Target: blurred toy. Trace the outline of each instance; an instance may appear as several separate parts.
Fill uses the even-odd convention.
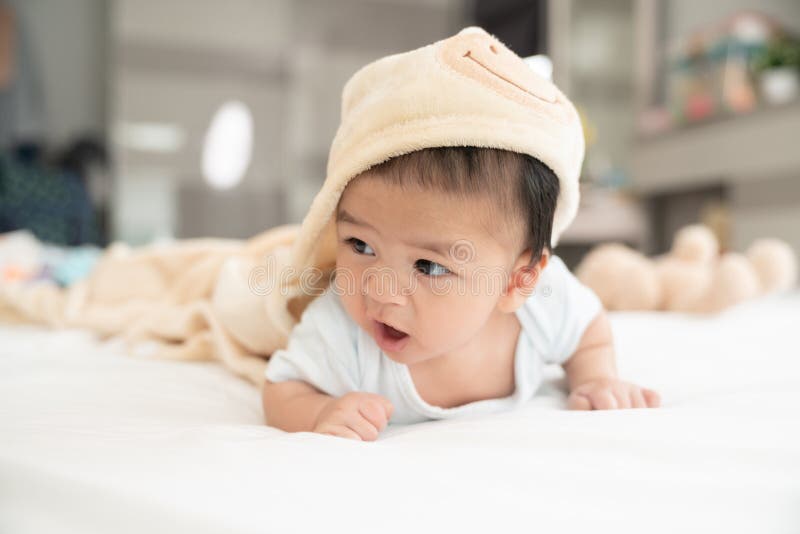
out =
[[[87,277],[101,257],[102,250],[97,247],[89,245],[78,247],[64,247],[40,242],[30,230],[18,230],[4,234],[0,233],[0,283],[6,282],[25,281],[35,282],[45,280],[52,281],[63,287],[69,286]]]
[[[14,232],[0,233],[0,283],[4,281],[24,280],[34,277],[41,267],[43,255],[43,246],[29,230],[19,230]]]
[[[797,259],[789,245],[779,239],[761,239],[753,243],[744,254],[730,252],[720,255],[717,239],[710,229],[702,225],[694,225],[683,228],[676,234],[671,251],[667,254],[651,259],[624,245],[612,243],[598,246],[590,252],[576,269],[577,277],[596,292],[608,310],[657,310],[699,313],[713,313],[763,294],[785,291],[794,287],[797,281]]]

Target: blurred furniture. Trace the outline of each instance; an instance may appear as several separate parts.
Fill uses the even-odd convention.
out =
[[[91,202],[84,177],[73,169],[60,168],[46,162],[38,145],[23,145],[12,151],[0,152],[0,233],[23,229],[31,230],[41,241],[62,245],[103,244],[103,237],[95,209]]]
[[[800,102],[782,107],[765,109],[745,115],[693,126],[651,137],[637,139],[634,146],[633,163],[635,184],[638,191],[646,193],[691,187],[701,187],[711,184],[762,181],[767,177],[785,173],[800,172],[800,151],[797,146],[800,139]]]
[[[245,239],[251,237],[253,229],[260,228],[264,229],[276,226],[278,221],[288,220],[285,189],[281,187],[265,188],[262,193],[255,195],[250,191],[239,189],[224,191],[211,191],[203,184],[184,183],[180,185],[175,195],[177,220],[176,225],[177,233],[185,238],[220,237]]]
[[[468,13],[471,17],[471,24],[479,26],[495,36],[520,57],[524,57],[546,53],[547,43],[547,0],[473,0],[465,3]]]
[[[589,186],[585,184],[581,192],[581,202],[578,214],[573,222],[562,235],[554,252],[561,257],[570,268],[577,266],[584,254],[597,244],[607,242],[619,242],[640,250],[646,250],[649,240],[649,223],[645,208],[636,198],[617,190]]]
[[[800,101],[781,106],[771,106],[758,95],[758,101],[735,99],[737,83],[750,94],[755,91],[754,60],[765,52],[773,34],[800,24],[800,6],[791,7],[780,1],[764,2],[760,8],[773,16],[759,12],[734,11],[736,2],[711,9],[680,1],[657,3],[652,0],[638,0],[637,5],[637,41],[641,44],[637,76],[637,111],[640,119],[655,109],[669,110],[673,119],[655,132],[648,131],[648,123],[639,122],[633,158],[636,189],[642,193],[741,181],[763,180],[765,176],[800,171],[800,154],[796,149],[796,139],[800,121]],[[702,97],[708,101],[709,114],[692,118],[691,96],[685,86],[698,84],[706,78],[712,81]],[[674,80],[686,67],[683,63],[694,62],[692,78],[681,83]],[[696,10],[705,16],[703,21],[691,21],[692,33],[687,33],[688,20]]]
[[[618,241],[641,249],[648,245],[649,223],[637,198],[627,193],[630,187],[630,139],[633,134],[634,117],[633,38],[633,0],[560,0],[548,3],[548,54],[553,62],[555,82],[575,104],[582,116],[586,138],[586,153],[581,180],[582,201],[576,219],[564,235],[555,251],[569,267],[574,267],[588,250],[601,242]]]
[[[653,252],[662,252],[671,240],[670,230],[700,220],[710,211],[721,213],[728,222],[729,236],[722,236],[732,249],[742,250],[757,237],[772,236],[782,238],[800,252],[800,152],[797,148],[800,125],[800,101],[777,106],[770,105],[761,98],[750,107],[742,100],[743,107],[709,115],[697,121],[678,121],[666,111],[670,104],[670,50],[699,29],[725,29],[729,21],[745,20],[736,16],[745,9],[756,9],[771,20],[778,21],[784,30],[797,33],[800,28],[800,3],[780,0],[768,0],[754,5],[750,2],[735,0],[701,3],[684,0],[637,0],[635,4],[636,50],[636,99],[637,123],[642,129],[635,135],[631,155],[632,191],[647,201],[654,233]],[[740,60],[747,51],[743,44],[731,48]],[[719,88],[712,93],[722,99],[727,94]],[[755,38],[756,30],[745,28],[744,34]]]
[[[590,243],[608,241],[617,241],[625,243],[635,248],[641,248],[645,243],[647,237],[646,228],[646,217],[640,204],[623,193],[612,191],[594,191],[582,192],[582,201],[579,214],[574,221],[560,239],[560,244],[577,243]]]

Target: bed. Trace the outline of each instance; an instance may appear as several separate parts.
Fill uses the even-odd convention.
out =
[[[518,411],[493,416],[389,428],[376,443],[358,442],[307,433],[287,434],[263,425],[258,390],[215,364],[172,362],[125,355],[118,341],[99,341],[83,330],[50,331],[30,326],[0,325],[0,533],[213,532],[240,533],[345,531],[352,532],[685,532],[800,533],[800,293],[751,301],[711,318],[649,313],[619,313],[611,315],[622,376],[660,391],[664,406],[658,410],[571,412],[564,410],[563,373],[552,367],[540,396]]]

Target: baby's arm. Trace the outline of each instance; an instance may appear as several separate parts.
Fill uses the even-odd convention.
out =
[[[282,382],[265,381],[262,398],[264,411],[268,425],[290,432],[299,432],[308,431],[367,441],[375,440],[388,423],[393,408],[389,400],[376,394],[357,392],[352,392],[337,398],[325,394],[303,381],[290,380]]]
[[[319,414],[326,405],[333,400],[331,396],[324,394],[305,382],[290,380],[292,381],[276,382],[265,381],[262,398],[264,411],[268,425],[290,432],[312,431],[314,427]]]
[[[601,409],[657,407],[660,403],[659,395],[653,391],[619,380],[616,367],[611,329],[607,314],[602,309],[585,331],[575,352],[563,365],[567,376],[570,393],[568,401],[568,408],[582,410]]]

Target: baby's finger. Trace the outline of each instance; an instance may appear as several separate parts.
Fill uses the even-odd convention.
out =
[[[370,422],[366,419],[358,412],[355,412],[348,415],[348,416],[344,422],[346,426],[355,432],[365,441],[372,441],[376,440],[379,434],[379,430]]]
[[[633,408],[647,408],[647,403],[642,392],[641,388],[631,388],[631,399]]]
[[[617,403],[617,407],[620,409],[629,409],[631,406],[631,402],[629,388],[624,386],[620,386],[614,389],[613,394]]]
[[[642,388],[642,393],[647,403],[647,407],[657,407],[661,405],[661,400],[659,394],[654,391],[644,388]]]
[[[382,396],[375,394],[375,398],[380,404],[383,408],[385,412],[387,421],[390,418],[393,412],[393,404],[386,398]]]
[[[340,425],[330,425],[318,430],[318,433],[328,435],[349,439],[357,440],[358,441],[362,441],[361,437],[358,433],[346,426]]]
[[[387,420],[390,419],[393,413],[394,409],[393,404],[387,399],[383,398],[382,401],[386,414]]]
[[[609,409],[617,409],[617,402],[615,396],[608,390],[603,389],[592,392],[588,395],[591,401],[593,408],[598,410]]]
[[[573,393],[568,398],[568,409],[573,410],[592,410],[592,405],[589,399],[582,395]]]
[[[379,431],[383,430],[387,424],[388,420],[388,416],[383,406],[376,401],[369,400],[362,402],[359,406],[359,413]]]

